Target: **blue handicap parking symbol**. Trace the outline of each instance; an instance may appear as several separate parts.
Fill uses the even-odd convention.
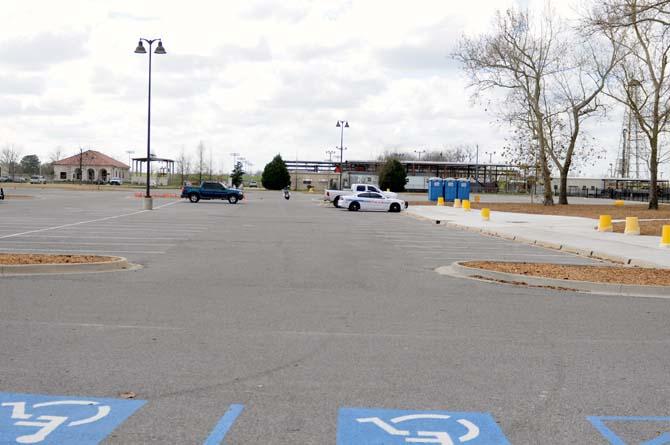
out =
[[[83,445],[98,444],[124,421],[145,403],[145,401],[82,397],[36,395],[32,394],[0,393],[0,444]]]
[[[491,415],[487,413],[438,411],[416,411],[358,408],[341,408],[339,412],[337,436],[337,445],[395,445],[419,443],[426,444],[451,445],[465,444],[470,445],[510,445]]]
[[[650,422],[656,424],[660,424],[667,423],[667,430],[658,434],[653,434],[657,437],[649,438],[640,438],[634,443],[642,445],[670,445],[670,417],[640,416],[591,416],[587,418],[591,423],[611,445],[627,445],[627,443],[609,427],[618,422],[629,423]]]

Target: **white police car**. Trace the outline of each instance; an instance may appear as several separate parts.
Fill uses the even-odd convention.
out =
[[[346,196],[341,196],[338,204],[338,208],[347,209],[350,211],[357,211],[361,210],[366,211],[378,211],[399,212],[408,207],[408,202],[396,198],[386,197],[379,193],[373,192],[362,192]]]

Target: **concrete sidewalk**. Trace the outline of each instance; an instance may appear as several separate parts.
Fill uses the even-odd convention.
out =
[[[534,244],[578,254],[638,266],[670,268],[670,249],[659,247],[660,237],[642,236],[629,236],[617,233],[601,233],[594,229],[598,225],[596,220],[586,218],[499,212],[491,212],[490,221],[482,221],[479,209],[468,212],[448,206],[410,206],[407,211],[409,214],[435,221],[439,221],[447,226],[458,227],[504,238]]]

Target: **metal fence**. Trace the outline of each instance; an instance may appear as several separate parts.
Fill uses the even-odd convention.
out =
[[[571,197],[600,198],[605,199],[624,200],[645,202],[649,200],[649,190],[644,190],[624,189],[620,190],[614,189],[600,189],[596,188],[590,189],[578,189],[570,188],[567,194]],[[658,196],[659,202],[666,203],[670,203],[670,189],[660,189]],[[554,195],[558,196],[558,192],[556,190]]]

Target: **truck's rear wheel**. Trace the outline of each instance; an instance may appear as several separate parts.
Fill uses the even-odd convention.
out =
[[[188,197],[191,203],[197,203],[200,199],[199,195],[195,193],[190,193]]]
[[[236,204],[238,201],[238,197],[234,195],[232,195],[228,197],[228,200],[230,204]]]
[[[334,207],[338,208],[340,206],[338,205],[340,198],[340,196],[336,196],[333,200],[333,203]]]
[[[356,211],[360,210],[360,204],[357,202],[353,202],[349,205],[348,210],[351,211]]]
[[[390,207],[390,212],[400,212],[401,210],[401,208],[399,204],[397,203],[392,203]]]

